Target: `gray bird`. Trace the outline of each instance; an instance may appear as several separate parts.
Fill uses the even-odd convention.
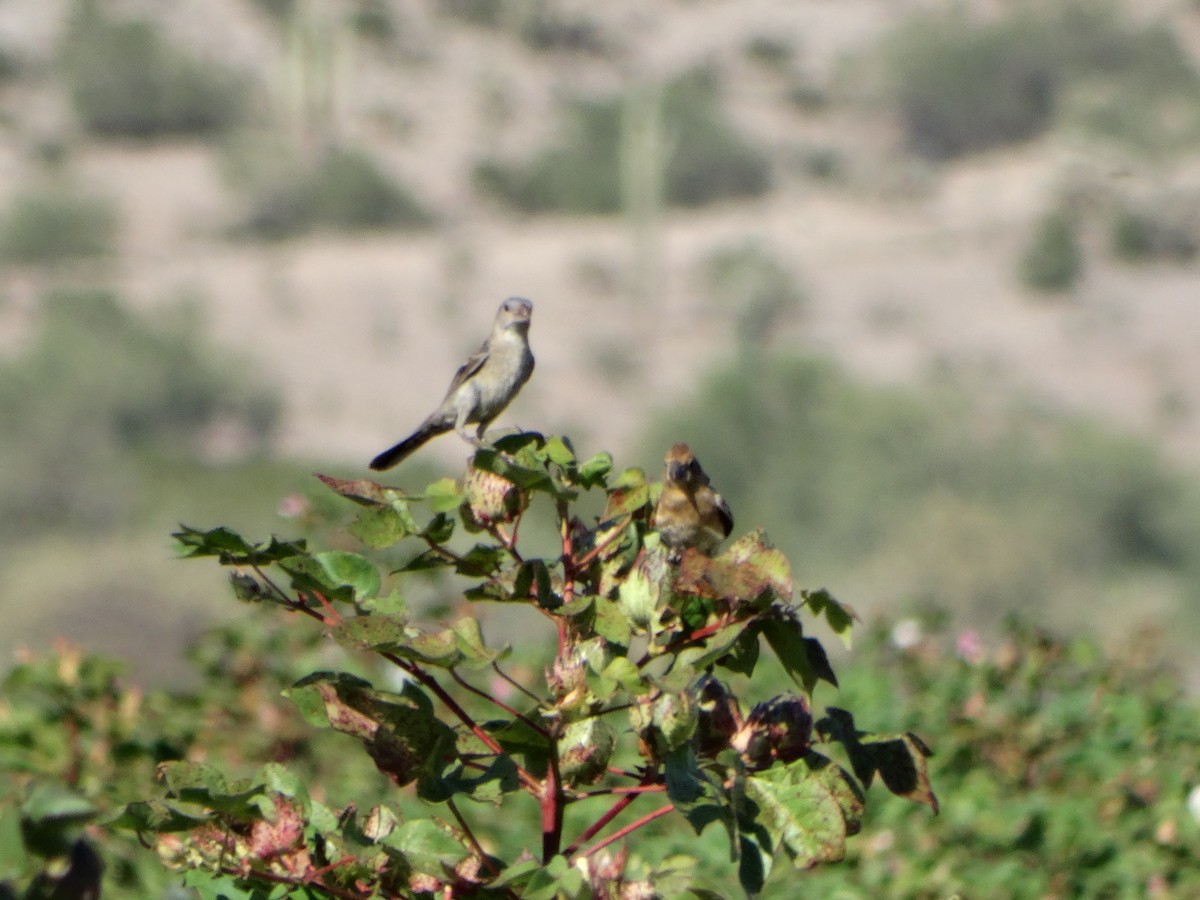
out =
[[[489,423],[501,414],[532,374],[535,362],[527,341],[533,304],[527,299],[512,297],[502,303],[496,315],[490,336],[457,371],[442,403],[409,437],[377,456],[370,464],[372,470],[384,470],[394,466],[435,436],[454,430],[466,441],[478,445]],[[466,425],[475,423],[479,425],[474,436],[467,432]]]

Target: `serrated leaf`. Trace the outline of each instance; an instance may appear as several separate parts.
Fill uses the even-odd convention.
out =
[[[220,527],[204,531],[181,525],[180,530],[172,534],[187,558],[217,556],[221,565],[266,565],[306,553],[306,544],[305,540],[281,541],[273,537],[267,545],[252,544],[228,528]]]

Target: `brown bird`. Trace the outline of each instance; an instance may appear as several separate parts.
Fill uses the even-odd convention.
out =
[[[535,362],[527,341],[533,304],[527,299],[512,297],[502,303],[496,315],[490,336],[457,371],[441,405],[423,421],[413,434],[373,459],[369,467],[374,470],[385,470],[397,464],[432,438],[454,429],[466,441],[478,445],[489,423],[501,414],[532,374]],[[468,434],[465,426],[478,423],[475,435]]]
[[[679,442],[666,453],[663,485],[654,515],[654,526],[666,546],[678,557],[686,547],[693,547],[703,554],[710,555],[717,545],[731,533],[734,524],[732,512],[723,497],[710,487],[710,480],[687,444]]]

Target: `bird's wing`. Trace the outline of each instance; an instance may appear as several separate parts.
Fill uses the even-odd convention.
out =
[[[713,492],[713,496],[715,509],[718,516],[721,521],[726,538],[732,532],[734,525],[733,515],[730,506],[720,494]]]
[[[449,399],[463,384],[480,370],[486,362],[489,356],[489,345],[486,340],[467,360],[457,371],[447,391],[446,398]]]

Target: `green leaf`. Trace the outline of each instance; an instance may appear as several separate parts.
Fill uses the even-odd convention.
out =
[[[844,772],[823,757],[813,753],[813,760],[806,759],[787,766],[776,766],[746,778],[744,783],[746,796],[758,806],[754,822],[766,830],[774,847],[785,852],[797,868],[803,868],[844,859],[846,838],[859,830],[862,802],[850,789]]]
[[[27,789],[20,808],[22,818],[28,822],[40,823],[53,820],[65,822],[86,822],[95,816],[96,808],[92,802],[73,789],[57,781],[47,780],[39,780],[32,783]]]
[[[377,549],[390,547],[419,530],[406,502],[398,501],[390,505],[370,507],[361,511],[354,522],[349,526],[348,531],[368,546]]]
[[[444,544],[452,537],[455,527],[455,520],[445,512],[438,512],[420,533],[427,540],[435,544]]]
[[[561,605],[561,600],[554,591],[549,570],[544,560],[535,558],[526,560],[518,567],[514,580],[512,600],[534,599],[542,609],[558,609]]]
[[[303,695],[305,704],[314,702],[311,695],[315,690],[322,703],[329,725],[335,730],[358,738],[378,768],[398,786],[403,786],[438,768],[444,748],[452,746],[454,738],[452,730],[434,716],[427,703],[406,694],[396,694],[362,687],[348,678],[324,674],[303,679],[290,689],[289,695],[298,700]]]
[[[761,631],[761,626],[759,622],[750,622],[743,630],[726,654],[716,661],[716,664],[731,671],[748,676],[753,675],[759,656],[760,650],[759,635]]]
[[[547,440],[544,450],[547,459],[554,464],[565,468],[575,463],[576,459],[574,451],[562,437],[554,436]]]
[[[529,878],[521,894],[522,900],[583,900],[592,896],[590,887],[579,870],[569,865],[565,858],[560,855],[555,857],[545,866],[533,873]]]
[[[824,615],[831,630],[840,637],[847,650],[852,648],[852,622],[858,618],[853,609],[840,603],[825,589],[813,591],[802,591],[802,601],[810,610],[814,616]]]
[[[403,822],[383,840],[384,844],[399,849],[416,871],[442,878],[458,864],[470,855],[469,850],[444,827],[429,819],[420,818]]]
[[[816,685],[817,677],[811,666],[808,649],[799,620],[791,616],[778,616],[764,620],[761,627],[762,633],[789,675],[806,693],[811,694]]]
[[[131,802],[115,817],[103,823],[108,827],[130,830],[141,833],[152,833],[159,834],[190,831],[214,818],[214,813],[198,806],[191,810],[179,804],[160,800]]]
[[[273,537],[268,545],[252,545],[230,529],[222,527],[204,531],[181,525],[180,530],[172,535],[176,540],[187,558],[217,556],[221,565],[253,565],[264,566],[292,557],[305,554],[306,541],[280,541]]]
[[[497,652],[491,651],[486,647],[479,622],[475,617],[462,617],[451,625],[449,631],[455,635],[457,648],[463,658],[463,664],[470,668],[478,668],[489,665],[501,655]]]
[[[377,594],[381,586],[381,579],[377,568],[366,558],[358,554],[341,551],[328,551],[316,554],[313,557],[323,570],[330,584],[349,587],[353,593],[355,599],[360,601]]]
[[[29,858],[22,836],[20,816],[17,809],[11,805],[0,805],[0,884],[5,880],[14,878],[25,871]]]
[[[607,504],[601,522],[612,522],[648,507],[650,502],[650,488],[643,470],[635,468],[624,470],[609,488]]]
[[[323,697],[313,686],[322,683],[332,683],[347,689],[353,688],[369,690],[373,687],[370,682],[348,673],[322,671],[313,673],[281,693],[296,704],[306,722],[311,725],[322,728],[329,727],[329,720],[326,714]]]
[[[630,622],[625,611],[619,602],[598,596],[594,602],[593,607],[595,614],[593,626],[595,633],[605,638],[613,647],[626,648],[631,640],[631,631]]]
[[[447,477],[431,484],[426,489],[425,496],[429,502],[431,510],[437,513],[449,513],[455,511],[462,505],[464,498],[461,488],[455,479]]]
[[[368,614],[344,619],[332,628],[330,632],[335,641],[343,646],[354,649],[395,652],[409,644],[420,632],[409,626],[407,617],[382,614]]]
[[[605,477],[612,469],[613,461],[611,454],[603,451],[595,455],[578,467],[576,475],[576,482],[586,489],[602,484]]]

